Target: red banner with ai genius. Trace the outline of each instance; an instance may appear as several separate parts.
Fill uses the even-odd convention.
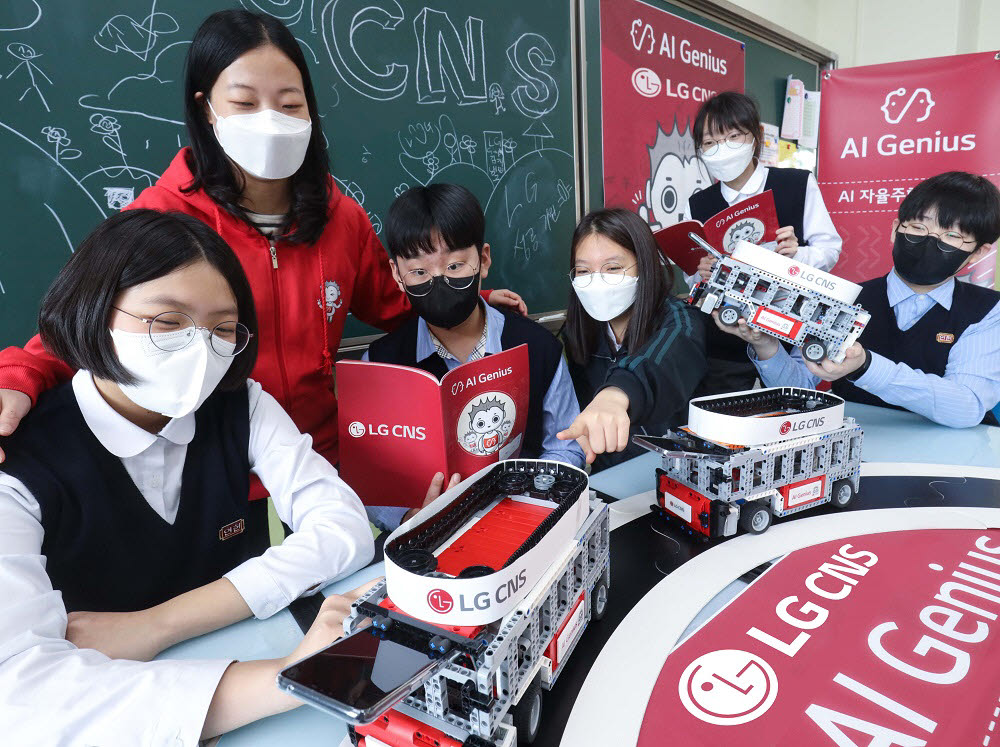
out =
[[[994,94],[1000,87],[1000,63],[992,52],[842,69],[823,73],[819,152],[819,181],[825,203],[843,240],[843,252],[834,273],[849,280],[860,281],[885,274],[892,267],[890,230],[900,202],[918,182],[942,172],[958,170],[984,175],[1000,185],[1000,139],[994,134],[1000,117],[1000,99]],[[985,258],[963,271],[962,279],[993,288],[996,261],[995,248]]]
[[[638,747],[657,747],[664,744],[757,747],[764,745],[944,747],[1000,744],[1000,623],[1000,530],[912,530],[852,537],[809,547],[786,555],[669,655],[654,686],[640,731]]]
[[[637,0],[602,0],[600,4],[601,47],[601,76],[604,196],[606,205],[635,210],[656,230],[690,218],[685,213],[688,196],[713,183],[696,158],[690,129],[700,104],[719,91],[744,91],[744,44]]]

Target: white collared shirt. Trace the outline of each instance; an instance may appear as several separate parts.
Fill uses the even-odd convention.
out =
[[[230,661],[163,661],[146,663],[112,660],[94,650],[79,650],[65,640],[67,617],[60,593],[52,589],[40,550],[44,536],[38,503],[24,484],[0,471],[0,729],[9,744],[196,745],[216,686]],[[313,451],[311,437],[300,433],[279,404],[256,383],[248,380],[250,411],[249,465],[270,492],[278,516],[294,530],[284,543],[248,560],[226,574],[257,617],[269,617],[301,595],[364,566],[373,555],[372,534],[360,500],[325,459]],[[102,444],[120,459],[149,505],[171,524],[177,513],[184,460],[195,429],[194,414],[172,420],[156,435],[143,431],[113,410],[100,395],[89,372],[79,371],[71,383],[87,425]]]
[[[794,258],[799,262],[826,271],[831,270],[837,262],[842,248],[842,240],[833,224],[814,175],[810,173],[807,181],[803,213],[803,237],[808,245],[799,247]],[[724,183],[720,183],[721,194],[728,206],[763,193],[769,171],[769,168],[758,163],[753,173],[740,190],[733,190]],[[690,202],[687,208],[687,214],[691,215]]]

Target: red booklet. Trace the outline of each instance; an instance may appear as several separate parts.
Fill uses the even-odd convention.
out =
[[[692,232],[704,238],[711,246],[729,255],[739,241],[744,240],[758,245],[775,240],[779,226],[772,190],[767,190],[759,195],[739,202],[716,214],[703,224],[695,220],[681,222],[655,232],[654,236],[662,252],[683,270],[686,275],[694,274],[701,259],[707,253],[689,238],[688,233]]]
[[[421,506],[434,473],[459,474],[464,478],[497,461],[517,457],[522,446],[529,403],[529,358],[526,344],[454,368],[440,380],[424,370],[397,365],[357,361],[340,361],[336,365],[341,476],[359,495],[366,505]]]

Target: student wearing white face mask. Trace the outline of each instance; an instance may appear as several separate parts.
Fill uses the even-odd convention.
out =
[[[140,209],[116,215],[98,227],[80,246],[44,298],[38,324],[46,347],[77,372],[71,381],[46,392],[12,437],[0,439],[9,454],[0,475],[0,718],[6,744],[190,744],[298,704],[278,691],[273,680],[283,666],[334,640],[354,594],[328,599],[304,641],[288,658],[263,661],[148,661],[164,648],[247,617],[268,617],[296,598],[365,565],[373,555],[372,536],[360,501],[260,384],[247,380],[260,342],[250,287],[236,257],[213,230],[189,216]],[[265,550],[246,499],[252,471],[272,494],[278,514],[294,530],[283,545]]]
[[[839,257],[843,243],[832,222],[813,174],[803,169],[767,168],[760,163],[762,130],[759,113],[753,99],[743,94],[723,91],[701,105],[691,129],[698,157],[716,184],[689,197],[688,213],[693,219],[704,221],[731,205],[769,190],[773,192],[779,225],[776,242],[768,247],[780,254],[825,271],[832,270]],[[752,388],[757,372],[747,364],[745,352],[733,339],[710,325],[707,336],[710,372],[698,394],[711,394]],[[709,278],[714,259],[706,255],[691,282]]]
[[[662,435],[667,429],[686,423],[687,403],[706,370],[702,316],[670,295],[671,277],[648,226],[638,215],[622,209],[602,209],[587,214],[576,227],[571,246],[571,276],[573,292],[568,303],[567,318],[561,334],[566,347],[570,373],[583,411],[558,437],[577,440],[596,470],[608,467],[643,452],[630,442],[633,434]]]
[[[332,368],[348,314],[388,332],[412,315],[411,305],[394,281],[385,252],[363,207],[338,189],[331,176],[317,102],[305,56],[289,29],[269,14],[227,9],[208,16],[193,38],[185,63],[185,122],[191,144],[180,151],[155,185],[143,191],[130,207],[181,211],[202,221],[219,233],[235,251],[251,283],[264,340],[253,376],[285,408],[299,429],[313,436],[315,448],[333,465],[338,462],[337,403]],[[45,351],[36,337],[24,349],[10,348],[0,354],[0,436],[10,432],[41,392],[72,376],[72,371]],[[489,302],[526,312],[519,297],[508,291],[483,291]],[[251,489],[254,500],[266,495],[258,484]]]

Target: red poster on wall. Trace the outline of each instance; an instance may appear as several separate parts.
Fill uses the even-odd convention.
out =
[[[994,134],[1000,114],[1000,102],[994,94],[1000,84],[1000,63],[991,52],[835,70],[823,75],[819,151],[819,182],[826,205],[845,244],[835,274],[855,282],[885,274],[892,267],[890,226],[905,195],[920,181],[944,171],[961,170],[981,174],[1000,184],[1000,140]],[[995,251],[963,272],[964,279],[992,288],[996,261]]]
[[[744,91],[744,44],[636,0],[601,0],[601,39],[603,163],[605,205],[625,208],[638,212],[656,230],[689,218],[685,211],[689,195],[713,183],[696,158],[690,129],[701,102],[721,91]]]
[[[1000,567],[1000,530],[917,530],[858,536],[817,545],[788,554],[669,654],[654,687],[641,726],[638,747],[672,744],[753,747],[764,745],[859,745],[948,747],[997,744],[1000,635],[995,622],[1000,612],[997,578]]]

